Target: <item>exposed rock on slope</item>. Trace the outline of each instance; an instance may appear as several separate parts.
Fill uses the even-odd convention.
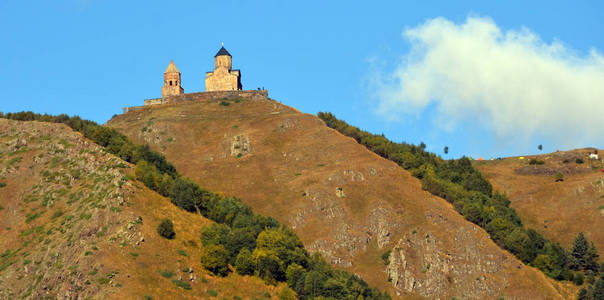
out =
[[[482,229],[466,221],[445,201],[421,190],[420,182],[395,164],[377,156],[352,140],[328,128],[316,117],[302,113],[271,100],[232,102],[228,107],[215,102],[201,102],[153,107],[115,117],[107,123],[136,141],[153,140],[152,148],[163,152],[179,171],[209,189],[240,197],[258,212],[275,217],[294,228],[309,250],[321,252],[333,264],[359,274],[371,284],[388,289],[392,295],[447,299],[452,298],[481,298],[558,299],[569,295],[560,284],[550,280],[537,270],[523,265],[510,254],[497,247]],[[238,136],[245,137],[247,153],[233,155]],[[390,250],[389,265],[384,264],[380,256]]]
[[[245,296],[262,297],[267,293],[275,295],[275,288],[267,285],[257,278],[232,275],[226,278],[211,277],[201,270],[200,259],[199,229],[211,222],[202,217],[179,210],[166,199],[147,189],[140,183],[128,180],[125,175],[131,172],[130,166],[64,125],[38,122],[23,122],[0,119],[0,218],[0,299],[84,299],[90,297],[101,299],[143,299],[145,295],[158,299],[193,299],[206,298],[210,290],[222,297]],[[157,235],[156,228],[162,218],[173,219],[177,235],[175,240],[165,240]],[[180,289],[176,283],[191,284],[191,290]]]

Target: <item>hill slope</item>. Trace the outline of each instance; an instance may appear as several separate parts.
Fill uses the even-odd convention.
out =
[[[523,160],[515,157],[492,161],[475,161],[474,165],[483,172],[497,189],[508,194],[511,204],[521,216],[526,225],[534,228],[550,239],[559,242],[567,248],[571,248],[574,239],[578,232],[583,231],[589,240],[593,241],[600,252],[604,249],[604,231],[600,230],[604,227],[604,173],[600,172],[603,167],[602,162],[588,159],[588,153],[593,153],[595,149],[581,149],[572,151],[558,152],[536,156],[528,156]],[[565,176],[563,181],[556,182],[554,178],[556,173],[561,173]],[[543,164],[529,165],[530,159],[541,160]],[[577,159],[581,159],[584,163],[576,163]]]
[[[0,119],[0,181],[4,185],[0,190],[0,299],[40,299],[45,297],[64,299],[82,299],[90,297],[98,299],[144,299],[145,295],[157,299],[192,299],[207,298],[215,292],[220,297],[244,296],[266,298],[265,292],[275,299],[276,287],[267,285],[258,278],[233,274],[225,278],[212,277],[203,271],[199,259],[200,255],[199,230],[212,222],[198,215],[187,213],[172,205],[169,200],[146,188],[139,182],[127,180],[126,174],[131,173],[131,166],[110,154],[64,125],[39,122],[23,122]],[[174,220],[176,235],[174,240],[162,239],[156,232],[156,227],[164,217]],[[181,280],[191,285],[191,290],[180,289],[172,280]]]
[[[534,269],[523,265],[511,255],[497,247],[482,229],[466,221],[445,201],[422,191],[419,181],[394,163],[379,157],[350,139],[328,128],[316,117],[302,113],[271,100],[224,102],[200,102],[152,107],[114,117],[107,125],[116,129],[138,142],[148,142],[154,150],[162,151],[180,172],[208,189],[238,196],[260,213],[273,216],[294,228],[309,250],[321,252],[332,264],[359,274],[371,284],[391,290],[391,294],[407,297],[446,298],[488,298],[555,299],[564,298],[573,293]],[[385,254],[388,266],[380,258]]]

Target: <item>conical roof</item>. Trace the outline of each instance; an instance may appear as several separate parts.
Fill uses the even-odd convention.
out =
[[[173,62],[172,60],[169,65],[165,71],[164,73],[180,73],[180,72]]]
[[[215,57],[220,56],[231,56],[229,52],[223,47],[221,47],[221,48],[215,56]]]

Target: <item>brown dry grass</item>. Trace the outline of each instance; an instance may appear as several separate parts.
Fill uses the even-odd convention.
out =
[[[559,152],[535,156],[527,156],[523,161],[516,157],[508,158],[498,161],[473,162],[487,177],[498,191],[507,193],[511,201],[511,206],[518,212],[526,226],[534,228],[549,239],[559,242],[567,248],[572,247],[572,243],[578,232],[583,231],[587,238],[594,242],[599,251],[604,250],[604,180],[604,173],[600,172],[603,167],[601,162],[588,159],[588,153],[593,153],[594,149],[578,149],[578,150]],[[559,172],[564,173],[564,181],[556,182],[553,174]],[[529,160],[533,158],[544,161],[543,165],[528,165]],[[583,158],[584,164],[575,163],[575,158]]]
[[[501,264],[502,271],[487,274],[487,280],[498,288],[489,297],[518,297],[522,299],[552,299],[565,298],[574,292],[572,287],[552,281],[539,272],[518,262],[513,256],[497,247],[488,237],[485,231],[466,221],[445,201],[422,191],[420,182],[395,164],[380,157],[326,126],[315,116],[304,114],[271,100],[241,101],[224,107],[212,101],[153,107],[115,117],[107,123],[138,142],[148,142],[152,148],[163,152],[181,173],[191,178],[207,189],[239,197],[260,213],[272,216],[293,227],[310,251],[320,251],[336,266],[361,275],[365,280],[395,296],[397,292],[388,280],[381,254],[415,231],[424,235],[428,234],[437,240],[438,256],[459,255],[469,248],[486,257],[495,257],[495,263]],[[436,293],[442,298],[463,297],[470,291],[474,278],[469,275],[455,279],[456,283]],[[240,135],[250,139],[251,152],[240,157],[231,154],[232,140]],[[381,249],[376,242],[380,226],[385,226],[389,232],[390,241]],[[457,258],[453,269],[476,265],[477,257]],[[386,225],[377,225],[372,215],[381,208],[385,211],[382,220]],[[402,298],[418,297],[418,291],[409,292],[398,289]],[[469,233],[464,245],[458,242],[456,235],[459,231]],[[409,257],[409,264],[422,265],[421,257]],[[345,198],[336,197],[336,188],[342,188]],[[427,276],[418,272],[418,278]],[[346,262],[353,265],[346,268]]]
[[[0,299],[28,298],[37,299],[47,296],[53,298],[72,297],[106,299],[144,299],[145,294],[155,299],[207,299],[239,296],[243,299],[264,298],[266,293],[274,300],[280,287],[269,286],[258,278],[233,274],[223,278],[214,277],[203,270],[200,263],[200,229],[211,222],[203,217],[180,210],[163,197],[134,181],[126,182],[121,189],[112,185],[112,181],[118,182],[122,176],[131,172],[131,166],[115,170],[111,167],[121,160],[103,152],[101,148],[84,139],[64,125],[34,122],[20,122],[0,119],[0,175],[0,181],[6,184],[0,191],[0,253],[19,251],[15,255],[3,256],[1,265],[8,261],[13,263],[0,271]],[[71,169],[80,169],[82,175],[64,183],[45,182],[41,174],[46,170],[69,175]],[[156,227],[164,217],[174,221],[176,236],[174,240],[163,239],[156,232]],[[117,189],[126,202],[119,206],[117,195],[107,195],[103,198],[86,196],[105,189]],[[178,288],[171,280],[181,278],[192,285],[191,291]],[[43,197],[27,201],[31,195],[43,195],[55,199],[43,205]],[[158,272],[165,270],[175,273],[172,278],[165,278]],[[35,219],[27,220],[27,214],[45,211]],[[69,194],[85,193],[70,203]],[[8,165],[14,157],[22,157],[19,162]],[[52,163],[58,157],[69,163]],[[69,190],[63,197],[59,196],[60,189]],[[25,145],[18,149],[12,147],[15,143]],[[209,290],[217,292],[217,297],[211,297]],[[64,149],[56,148],[63,144],[70,145]],[[190,282],[190,273],[196,277]],[[179,254],[183,249],[187,256]],[[182,271],[191,268],[192,273]],[[64,221],[71,215],[71,221]]]

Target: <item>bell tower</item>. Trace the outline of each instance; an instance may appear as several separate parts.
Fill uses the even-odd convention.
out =
[[[184,89],[181,86],[181,73],[172,61],[171,61],[164,73],[164,84],[162,87],[162,98],[167,98],[165,97],[176,95],[180,95],[184,93]]]

